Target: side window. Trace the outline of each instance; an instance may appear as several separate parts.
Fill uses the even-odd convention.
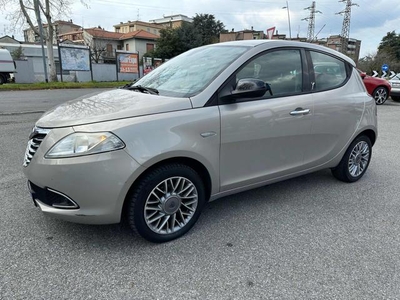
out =
[[[301,92],[303,84],[302,79],[302,64],[300,50],[276,50],[278,51],[269,52],[257,57],[246,64],[242,68],[236,75],[236,83],[239,79],[248,78],[254,78],[259,79],[270,85],[273,96],[279,96],[292,94]],[[263,97],[272,97],[268,92]]]
[[[310,51],[315,77],[315,82],[313,90],[318,91],[330,89],[340,86],[346,79],[346,70],[344,62],[331,56],[324,54],[318,52]]]

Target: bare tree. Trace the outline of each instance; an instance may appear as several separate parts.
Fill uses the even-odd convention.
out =
[[[97,63],[101,62],[103,58],[107,53],[107,46],[109,43],[108,41],[104,39],[103,35],[101,33],[96,36],[92,36],[92,35],[84,31],[83,36],[84,44],[90,47],[91,51],[91,57],[94,62]]]
[[[17,28],[21,29],[27,22],[36,35],[41,36],[37,26],[38,13],[34,8],[36,1],[39,7],[39,13],[45,18],[42,20],[48,23],[46,29],[43,33],[43,38],[46,42],[48,59],[49,81],[57,81],[56,67],[55,62],[53,48],[53,42],[55,33],[53,21],[55,18],[68,15],[70,7],[74,0],[0,0],[0,8],[4,11],[10,11],[10,7],[16,7],[12,12],[8,13],[7,18],[12,21],[14,28]],[[84,0],[80,0],[81,3],[85,5]]]

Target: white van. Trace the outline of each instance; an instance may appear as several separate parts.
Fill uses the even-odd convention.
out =
[[[0,49],[0,85],[9,81],[11,74],[16,72],[16,66],[14,61],[13,60],[9,51],[5,49]]]

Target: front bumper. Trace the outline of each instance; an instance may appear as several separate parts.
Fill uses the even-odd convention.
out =
[[[89,224],[110,224],[120,222],[122,209],[126,195],[134,181],[143,170],[141,166],[124,150],[119,150],[105,153],[71,158],[55,159],[45,159],[44,155],[55,142],[65,135],[65,130],[52,130],[43,141],[28,166],[24,167],[24,172],[29,181],[39,190],[57,192],[65,196],[77,204],[77,208],[61,208],[52,206],[52,202],[37,195],[34,201],[45,214],[68,221]]]
[[[390,90],[390,95],[393,96],[400,96],[400,88],[396,88],[398,87],[394,88],[392,86],[391,92]]]

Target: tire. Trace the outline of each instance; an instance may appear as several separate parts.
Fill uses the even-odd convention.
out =
[[[150,242],[159,243],[167,242],[180,237],[189,231],[193,226],[199,217],[205,202],[205,191],[204,184],[197,172],[190,167],[179,163],[174,163],[161,166],[151,171],[142,178],[135,187],[127,207],[129,224],[132,230]]]
[[[388,98],[389,95],[388,90],[386,87],[380,86],[373,91],[372,95],[375,100],[375,101],[377,105],[381,105],[385,103]]]
[[[359,180],[365,173],[369,165],[371,159],[372,151],[372,145],[370,140],[366,135],[361,135],[354,140],[350,145],[347,150],[338,166],[332,170],[332,174],[338,179],[344,182],[354,182]]]
[[[396,102],[400,102],[400,96],[391,96],[391,99]]]

